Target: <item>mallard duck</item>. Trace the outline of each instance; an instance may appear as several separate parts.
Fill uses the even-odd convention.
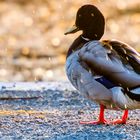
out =
[[[81,30],[82,34],[77,38],[73,42],[68,51],[66,61],[66,71],[68,78],[74,87],[79,90],[82,95],[99,104],[100,106],[100,112],[99,117],[97,121],[91,121],[87,122],[83,121],[79,122],[82,124],[104,124],[108,123],[119,124],[126,124],[128,117],[128,110],[136,109],[140,109],[140,54],[135,50],[127,44],[120,41],[114,40],[104,40],[100,41],[100,40],[104,33],[105,20],[103,15],[97,7],[93,5],[85,5],[80,7],[77,13],[76,18],[75,24],[72,28],[65,32],[65,35],[77,32],[77,31]],[[121,119],[111,122],[107,121],[104,117],[104,109],[124,110],[124,113]]]

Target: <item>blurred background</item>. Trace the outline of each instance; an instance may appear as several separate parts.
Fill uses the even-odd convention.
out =
[[[70,27],[74,24],[76,12],[79,7],[85,4],[93,4],[97,6],[103,13],[106,19],[106,30],[103,39],[118,39],[125,42],[129,44],[139,51],[140,51],[140,0],[58,0],[0,0],[0,81],[41,81],[53,81],[66,80],[65,69],[64,65],[66,53],[69,47],[72,42],[80,33],[80,32],[73,35],[64,36],[64,33],[68,27]]]

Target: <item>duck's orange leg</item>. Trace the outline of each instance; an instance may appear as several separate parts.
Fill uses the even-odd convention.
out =
[[[125,110],[123,115],[122,118],[123,119],[119,119],[112,122],[114,124],[126,124],[128,117],[128,110]]]
[[[98,121],[80,121],[80,124],[107,124],[107,122],[104,118],[104,106],[102,105],[100,105],[100,112]]]

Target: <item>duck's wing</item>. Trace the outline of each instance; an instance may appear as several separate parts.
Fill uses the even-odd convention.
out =
[[[114,41],[104,40],[103,42],[104,46],[107,46],[105,47],[111,46],[113,50],[115,50],[121,59],[124,64],[128,64],[129,65],[133,68],[136,73],[140,74],[140,54],[134,49],[128,45],[122,42],[118,41]]]
[[[101,42],[97,41],[92,41],[88,43],[87,43],[81,50],[79,54],[81,60],[85,62],[89,67],[92,71],[97,71],[95,72],[101,75],[102,75],[114,83],[122,86],[123,87],[134,87],[140,85],[140,55],[133,49],[127,45],[121,42],[117,41],[105,41]]]

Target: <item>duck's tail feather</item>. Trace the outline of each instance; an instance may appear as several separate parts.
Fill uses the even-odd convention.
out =
[[[124,94],[128,94],[126,95],[133,100],[138,101],[140,101],[140,85],[130,88],[124,88],[122,89],[124,93]]]

